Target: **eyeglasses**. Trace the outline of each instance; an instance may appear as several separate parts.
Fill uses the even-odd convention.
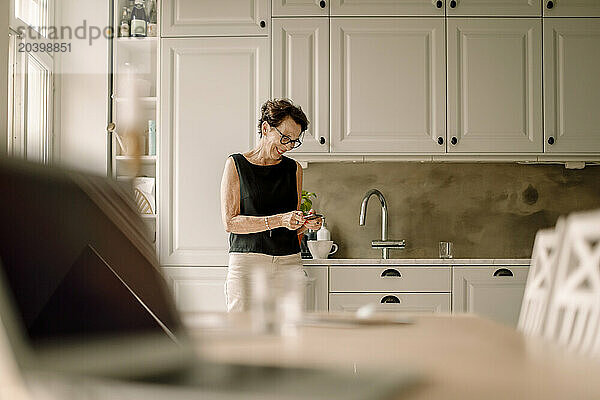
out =
[[[302,137],[303,139],[304,132],[302,132],[299,138],[294,140],[292,139],[288,136],[282,133],[278,128],[273,126],[273,127],[281,136],[280,143],[284,145],[286,145],[290,143],[292,143],[293,147],[292,146],[293,149],[297,148],[302,144],[301,139]]]

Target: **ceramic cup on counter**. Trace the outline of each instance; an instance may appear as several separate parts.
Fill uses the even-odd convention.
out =
[[[314,240],[312,241],[308,241],[307,244],[311,254],[314,259],[326,259],[330,255],[335,253],[338,249],[338,245],[333,242],[334,241],[328,240]]]

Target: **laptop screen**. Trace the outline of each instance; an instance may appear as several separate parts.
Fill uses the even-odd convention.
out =
[[[33,345],[64,338],[98,337],[117,334],[124,335],[152,331],[176,332],[179,327],[179,320],[171,301],[151,244],[144,237],[144,227],[123,190],[114,182],[101,178],[84,176],[36,166],[0,163],[0,264],[22,323]]]

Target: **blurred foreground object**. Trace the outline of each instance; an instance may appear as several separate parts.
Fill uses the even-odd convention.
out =
[[[570,214],[566,220],[557,259],[556,275],[553,283],[544,335],[549,339],[554,340],[571,350],[579,353],[596,357],[600,356],[600,210],[585,212],[578,212]]]

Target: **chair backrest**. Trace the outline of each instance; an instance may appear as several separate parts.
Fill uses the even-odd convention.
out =
[[[530,267],[529,271],[517,328],[525,334],[534,336],[543,334],[544,324],[556,269],[556,263],[560,236],[563,224],[563,220],[559,219],[555,228],[539,230],[536,235],[533,248]]]
[[[600,317],[600,210],[590,212],[572,213],[566,220],[560,248],[557,259],[557,268],[550,300],[544,334],[546,338],[566,346],[570,350],[591,355],[600,355],[599,325]]]

